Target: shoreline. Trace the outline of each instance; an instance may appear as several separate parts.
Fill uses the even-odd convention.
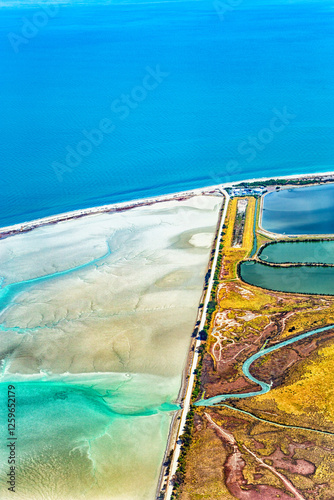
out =
[[[223,189],[232,187],[244,182],[259,182],[267,180],[308,179],[317,179],[317,184],[323,182],[318,178],[334,181],[334,173],[295,175],[252,179],[211,186],[153,197],[93,207],[80,210],[76,210],[12,225],[0,227],[0,240],[15,235],[31,231],[40,227],[90,216],[106,213],[113,213],[126,211],[135,208],[152,206],[158,203],[186,200],[196,196],[218,196],[223,200],[224,208],[221,219],[217,224],[216,234],[218,249],[223,224],[226,216],[225,205],[227,210],[229,202],[229,195]],[[160,465],[160,470],[156,493],[156,499],[162,491],[165,482],[164,498],[170,499],[173,489],[172,479],[177,467],[180,448],[178,440],[182,432],[191,401],[193,381],[193,372],[197,365],[198,354],[196,350],[201,343],[196,339],[191,339],[185,367],[182,376],[182,381],[177,400],[183,408],[174,413],[171,420],[163,461]],[[197,318],[203,325],[206,317],[206,306],[210,297],[209,286],[207,292],[203,291],[205,305]],[[167,468],[165,464],[171,449],[175,450],[171,461],[168,476],[166,472]],[[259,215],[259,224],[263,220],[261,211],[264,196],[261,196],[261,203]],[[308,187],[304,185],[300,186],[286,185],[283,189]],[[211,274],[210,283],[214,275],[214,270]],[[186,399],[182,405],[182,398]]]
[[[0,227],[0,239],[30,231],[39,227],[77,219],[92,215],[97,215],[105,213],[113,213],[125,211],[132,209],[170,201],[180,201],[191,198],[195,196],[206,195],[221,195],[220,191],[218,186],[210,186],[212,187],[203,188],[180,192],[149,198],[134,200],[112,204],[97,206],[79,210],[70,211],[25,222]]]
[[[173,448],[173,454],[169,465],[169,469],[164,488],[161,482],[161,477],[163,480],[164,475],[160,473],[158,488],[160,488],[160,495],[155,497],[167,500],[171,499],[174,487],[173,478],[178,466],[178,462],[181,451],[181,446],[180,437],[183,433],[188,413],[190,408],[193,391],[193,387],[195,380],[195,370],[198,364],[199,354],[199,349],[202,344],[202,340],[197,336],[194,340],[194,352],[191,348],[193,342],[191,343],[188,355],[187,363],[191,362],[188,369],[188,377],[183,377],[184,387],[181,387],[181,392],[183,389],[184,397],[179,422],[174,419],[175,428],[170,427],[170,436],[177,434]],[[205,324],[207,312],[207,307],[211,296],[211,292],[214,280],[214,276],[218,257],[222,234],[230,199],[230,197],[227,192],[223,190],[222,193],[224,197],[221,214],[217,224],[216,238],[213,245],[214,253],[214,257],[211,266],[211,272],[207,288],[203,288],[203,305],[200,311],[200,323],[198,327],[199,331],[203,329]],[[170,453],[172,443],[170,439],[166,446],[165,457]],[[164,469],[164,462],[162,465],[162,472]]]
[[[273,180],[304,179],[316,179],[323,178],[319,182],[324,182],[332,180],[334,183],[334,171],[316,173],[306,174],[296,174],[280,176],[252,178],[235,181],[198,188],[151,197],[136,199],[112,204],[100,205],[82,209],[78,209],[28,221],[23,221],[15,224],[0,226],[0,239],[2,239],[20,233],[30,231],[38,227],[67,221],[90,215],[95,215],[103,213],[110,213],[129,210],[133,208],[152,205],[158,203],[169,201],[178,201],[201,195],[222,195],[222,189],[231,188],[243,183],[265,182]],[[307,186],[297,186],[301,188]]]
[[[195,366],[194,361],[198,347],[201,343],[197,336],[192,337],[189,346],[188,352],[184,368],[182,372],[181,383],[177,399],[175,400],[175,404],[180,404],[180,409],[173,413],[172,419],[170,425],[166,447],[164,453],[164,457],[160,469],[159,477],[156,489],[155,499],[165,498],[166,493],[166,489],[171,479],[170,468],[172,467],[174,454],[177,442],[182,432],[181,423],[181,419],[185,409],[184,401],[187,397],[189,390],[189,381]],[[226,202],[226,195],[224,195],[216,227],[216,236],[213,241],[210,252],[214,252],[217,246],[217,241],[222,225],[222,219]],[[206,313],[205,308],[198,306],[197,315],[194,325],[194,329],[200,325],[205,323]],[[207,293],[203,287],[200,303],[205,304]],[[212,270],[212,265],[210,260],[207,267],[207,271]]]

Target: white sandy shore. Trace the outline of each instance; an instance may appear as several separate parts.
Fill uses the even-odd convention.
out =
[[[105,212],[126,210],[146,205],[150,205],[167,201],[177,201],[184,198],[201,195],[215,194],[215,191],[219,190],[220,186],[211,186],[202,188],[201,188],[154,197],[127,201],[118,203],[92,207],[84,209],[66,212],[30,221],[18,223],[13,225],[0,227],[0,233],[7,233],[20,231],[24,231],[44,225],[60,222],[88,215],[100,214]]]
[[[201,195],[218,194],[223,189],[241,184],[245,182],[256,182],[267,181],[273,179],[283,180],[284,179],[290,179],[313,178],[324,177],[324,179],[334,178],[334,171],[326,172],[306,174],[298,174],[279,176],[252,178],[226,183],[173,193],[168,194],[155,197],[145,198],[112,204],[92,207],[80,210],[76,210],[62,213],[47,217],[19,223],[12,225],[0,227],[0,234],[14,233],[21,231],[26,231],[40,226],[64,221],[89,215],[99,214],[104,212],[126,210],[140,206],[149,205],[166,201],[178,200],[184,197],[189,197]]]

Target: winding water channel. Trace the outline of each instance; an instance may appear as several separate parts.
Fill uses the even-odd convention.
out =
[[[250,372],[249,370],[251,366],[257,359],[283,347],[290,345],[298,341],[316,334],[324,332],[334,328],[334,324],[313,330],[288,339],[268,348],[263,348],[259,351],[248,358],[243,364],[242,369],[245,376],[251,381],[260,385],[261,389],[260,391],[255,391],[246,393],[224,394],[219,395],[206,399],[202,399],[194,403],[195,406],[213,406],[231,398],[247,398],[264,394],[270,391],[272,384],[268,384],[255,378]]]
[[[90,266],[96,265],[111,255],[110,243],[106,240],[107,251],[104,255],[100,256],[80,265],[71,268],[45,275],[35,277],[17,282],[6,284],[4,278],[0,277],[1,282],[0,291],[0,314],[7,307],[20,292],[25,291],[29,285],[39,284],[38,283],[56,278],[76,272]]]

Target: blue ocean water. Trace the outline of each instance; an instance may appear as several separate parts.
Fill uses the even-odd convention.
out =
[[[334,49],[334,8],[331,0],[281,0],[138,2],[80,1],[49,4],[49,10],[43,10],[40,4],[5,0],[0,2],[1,104],[0,136],[1,168],[0,225],[11,224],[74,209],[150,196],[245,178],[333,170],[334,68],[332,64]],[[90,135],[90,131],[98,127],[104,131]]]

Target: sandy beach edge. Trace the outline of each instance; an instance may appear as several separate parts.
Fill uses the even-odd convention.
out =
[[[28,221],[23,221],[15,224],[0,227],[0,239],[37,228],[45,225],[54,224],[91,215],[95,215],[108,212],[124,211],[139,207],[152,205],[158,203],[169,201],[178,201],[195,196],[201,195],[220,194],[222,189],[237,186],[242,183],[262,182],[271,180],[304,179],[314,178],[316,179],[321,178],[334,180],[334,170],[327,172],[302,174],[297,174],[278,176],[262,177],[239,180],[198,188],[151,197],[136,199],[117,203],[91,207],[83,209],[78,209]]]
[[[92,215],[96,215],[104,213],[110,213],[123,211],[170,201],[178,202],[195,196],[206,195],[218,195],[220,190],[218,185],[200,188],[154,197],[131,200],[123,202],[98,206],[61,213],[41,218],[6,226],[0,227],[0,239],[19,233],[26,232],[42,226],[68,221]]]
[[[195,375],[195,369],[198,362],[199,352],[198,350],[202,342],[198,336],[191,338],[188,354],[182,376],[180,389],[176,403],[181,405],[180,410],[174,413],[170,426],[168,438],[163,461],[161,465],[160,473],[156,491],[155,499],[158,500],[162,498],[166,499],[170,498],[173,488],[171,481],[178,465],[179,454],[181,450],[181,443],[179,443],[179,437],[182,433],[185,424],[185,420],[191,405],[191,400]],[[205,324],[208,301],[210,300],[211,293],[218,256],[222,233],[230,198],[226,191],[222,188],[221,192],[224,198],[221,205],[217,222],[216,231],[212,244],[211,253],[214,252],[214,258],[208,262],[207,271],[211,271],[210,277],[207,287],[203,286],[202,295],[200,301],[202,308],[199,304],[196,321],[194,327],[198,326],[199,331],[203,329]]]
[[[328,178],[332,178],[334,181],[334,171],[330,171],[326,172],[317,172],[305,174],[303,173],[287,175],[278,176],[260,177],[245,179],[236,181],[232,181],[231,183],[220,184],[224,187],[236,186],[242,183],[262,182],[260,181],[278,180],[295,179],[314,178],[318,179],[319,177]]]

